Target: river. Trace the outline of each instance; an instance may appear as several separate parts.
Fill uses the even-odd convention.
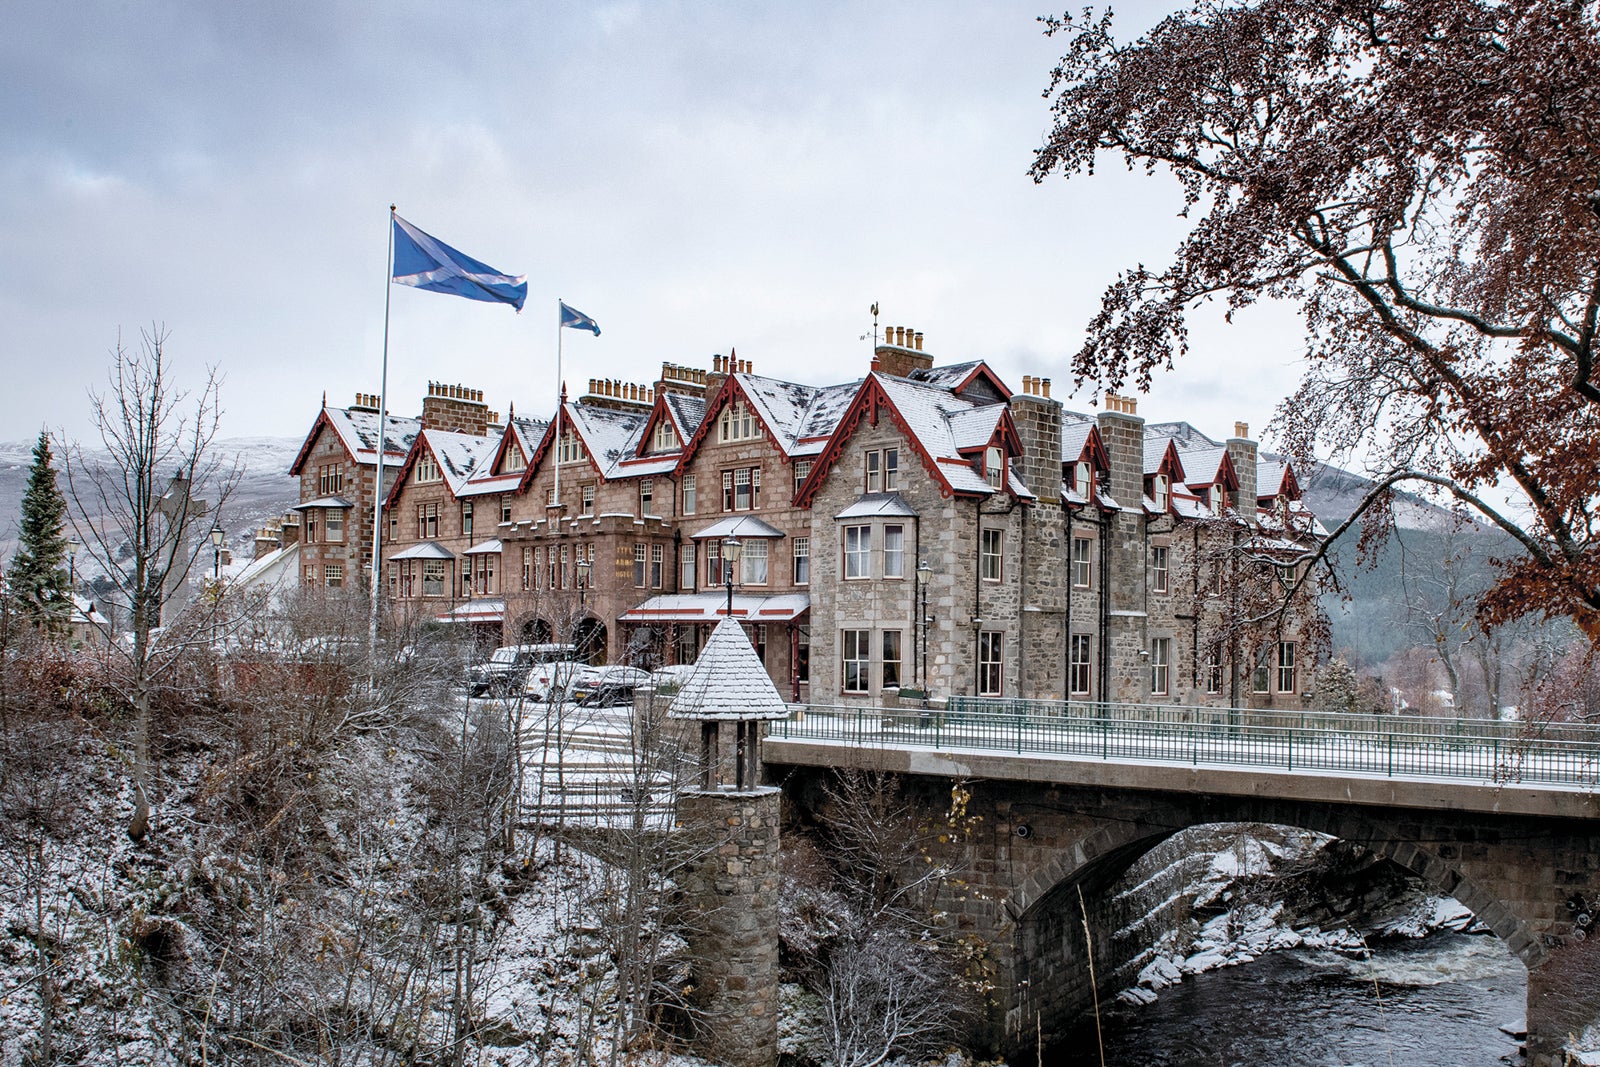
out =
[[[1357,960],[1326,951],[1293,950],[1271,953],[1251,963],[1204,973],[1162,990],[1157,1001],[1140,1007],[1117,1004],[1104,1013],[1105,1065],[1113,1067],[1491,1067],[1514,1063],[1520,1044],[1498,1026],[1523,1019],[1527,972],[1496,937],[1443,932],[1418,940],[1382,943],[1369,960]],[[1044,1053],[1044,1067],[1099,1067],[1093,1023]],[[1026,1059],[1018,1058],[1013,1067],[1033,1067]]]

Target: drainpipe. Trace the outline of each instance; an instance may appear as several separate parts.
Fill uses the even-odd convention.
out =
[[[981,522],[983,497],[975,499],[975,531],[978,535],[979,557],[974,560],[974,601],[972,613],[972,619],[974,635],[974,658],[972,662],[972,692],[974,696],[979,696],[979,671],[982,627],[981,602],[982,579],[981,572],[981,547],[982,529]]]
[[[1067,572],[1064,631],[1063,668],[1063,695],[1066,700],[1071,700],[1071,652],[1073,632],[1072,606],[1075,577],[1073,558],[1073,523],[1076,513],[1074,509],[1063,501],[1063,509],[1066,513],[1064,538],[1066,553]]]
[[[1201,602],[1199,591],[1198,551],[1199,527],[1192,527],[1192,548],[1190,560],[1191,580],[1191,702],[1198,702],[1198,686],[1199,682],[1198,665],[1198,637]]]
[[[1110,658],[1110,557],[1111,523],[1103,511],[1100,516],[1100,557],[1099,561],[1100,581],[1099,600],[1100,630],[1102,642],[1099,670],[1100,682],[1098,697],[1101,702],[1109,702]]]
[[[1016,580],[1018,589],[1017,602],[1018,606],[1017,665],[1017,692],[1019,697],[1027,699],[1029,694],[1027,683],[1026,628],[1027,606],[1025,602],[1026,590],[1024,579],[1027,573],[1028,523],[1030,508],[1025,506],[1022,510],[1019,557]]]

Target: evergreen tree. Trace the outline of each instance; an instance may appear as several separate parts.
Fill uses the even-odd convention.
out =
[[[42,625],[52,628],[64,627],[70,619],[72,605],[65,531],[66,501],[58,486],[47,432],[41,431],[33,456],[28,485],[22,503],[19,546],[8,575],[11,593],[15,596],[19,610]]]

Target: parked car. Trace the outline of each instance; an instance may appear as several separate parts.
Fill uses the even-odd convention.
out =
[[[548,662],[536,665],[528,670],[523,683],[523,693],[527,698],[538,701],[555,700],[563,702],[584,672],[594,670],[581,662],[568,660]]]
[[[632,704],[634,688],[649,684],[651,676],[648,672],[636,668],[619,665],[592,667],[580,671],[571,688],[570,699],[583,707],[608,707]],[[618,691],[627,690],[625,699]]]
[[[542,664],[571,662],[575,654],[574,644],[552,644],[509,645],[496,649],[487,662],[468,668],[467,683],[469,695],[480,696],[488,694],[503,695],[522,688],[531,669]]]

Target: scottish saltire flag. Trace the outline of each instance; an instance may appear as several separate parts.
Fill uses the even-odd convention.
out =
[[[559,302],[560,308],[560,326],[593,331],[594,335],[599,336],[601,332],[598,326],[593,319],[570,307],[563,302]]]
[[[526,276],[509,276],[464,254],[422,231],[395,214],[393,220],[394,254],[393,279],[395,283],[482,301],[508,303],[520,312],[527,297]]]

